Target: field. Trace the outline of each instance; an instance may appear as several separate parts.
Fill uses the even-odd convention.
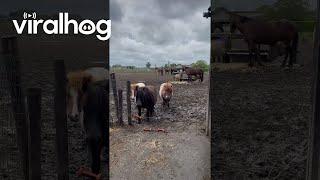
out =
[[[306,175],[306,169],[308,142],[309,125],[312,115],[312,102],[311,98],[312,90],[312,42],[302,40],[299,46],[298,63],[293,69],[280,69],[280,63],[277,59],[271,64],[267,64],[263,67],[259,67],[251,69],[239,64],[235,64],[225,65],[217,64],[214,75],[214,97],[213,126],[212,141],[213,177],[216,179],[235,179],[239,180],[258,179],[305,179]]]
[[[114,122],[110,130],[110,175],[111,179],[189,179],[210,179],[210,140],[205,134],[205,124],[208,93],[208,81],[206,77],[203,83],[198,82],[194,82],[190,84],[174,84],[174,91],[173,98],[170,103],[170,108],[166,109],[162,107],[159,97],[156,106],[156,116],[148,122],[144,121],[140,124],[134,123],[133,127],[127,125],[127,114],[124,113],[125,126],[121,126],[117,125],[112,90],[110,93],[111,107],[111,120]],[[163,76],[159,76],[154,72],[116,72],[117,86],[125,91],[126,81],[129,80],[132,82],[143,81],[147,84],[156,86],[159,90],[160,83],[170,80],[170,75]],[[169,133],[157,132],[144,132],[144,128],[164,128]],[[137,110],[132,102],[133,114],[137,114]],[[125,101],[123,106],[126,107]]]

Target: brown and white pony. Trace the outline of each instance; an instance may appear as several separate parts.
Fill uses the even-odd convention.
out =
[[[172,97],[173,93],[173,85],[169,82],[165,83],[162,83],[159,90],[159,95],[162,101],[162,105],[165,106],[169,107],[169,103]]]
[[[68,81],[67,92],[68,97],[67,102],[67,106],[68,118],[73,119],[80,120],[82,127],[84,131],[88,149],[89,157],[91,164],[91,169],[94,174],[99,174],[100,170],[100,157],[103,147],[105,147],[108,153],[108,133],[107,111],[108,103],[107,98],[108,96],[106,84],[107,83],[108,71],[103,68],[91,68],[86,70],[73,72],[68,73],[67,78]]]

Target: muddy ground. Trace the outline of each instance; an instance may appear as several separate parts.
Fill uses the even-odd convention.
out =
[[[124,113],[125,126],[121,126],[117,125],[112,91],[110,92],[111,106],[111,119],[114,123],[110,130],[110,175],[111,179],[188,179],[210,179],[210,140],[205,134],[206,105],[208,96],[208,81],[206,77],[204,83],[195,82],[191,84],[174,84],[174,94],[169,109],[162,108],[159,96],[156,106],[156,116],[148,122],[144,121],[139,125],[135,122],[133,126],[127,126],[127,113]],[[127,80],[134,82],[143,81],[147,84],[156,86],[159,89],[160,84],[171,78],[170,76],[158,76],[153,72],[147,73],[116,73],[118,88],[125,90]],[[169,133],[155,132],[144,132],[143,128],[163,128]],[[137,110],[132,102],[133,113],[137,115]],[[124,107],[127,106],[124,99]]]
[[[270,179],[305,179],[306,175],[306,168],[307,156],[309,125],[312,115],[312,103],[311,99],[312,87],[312,43],[308,42],[301,42],[298,57],[298,63],[303,66],[296,65],[293,69],[289,70],[280,69],[280,61],[275,60],[274,62],[265,66],[252,69],[244,68],[246,65],[240,65],[240,68],[216,68],[214,75],[214,90],[213,132],[212,134],[213,140],[212,147],[213,170],[212,174],[215,179],[234,179],[238,180],[245,179],[261,179],[265,180]]]

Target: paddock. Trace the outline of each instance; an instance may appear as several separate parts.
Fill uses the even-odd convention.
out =
[[[155,115],[149,122],[143,121],[140,125],[133,119],[133,126],[128,125],[127,116],[126,85],[127,81],[135,82],[142,81],[149,85],[154,85],[158,91],[161,83],[172,79],[173,75],[168,74],[163,76],[159,76],[154,72],[142,72],[138,73],[130,72],[115,72],[117,87],[123,90],[123,125],[119,125],[117,119],[115,105],[112,90],[110,90],[110,120],[113,122],[110,129],[110,179],[146,179],[171,179],[210,179],[210,141],[205,132],[206,125],[205,121],[207,108],[206,104],[208,95],[208,80],[206,76],[203,83],[196,81],[191,83],[181,82],[174,82],[173,87],[174,90],[169,109],[163,109],[158,94],[158,100]],[[153,132],[145,131],[151,128],[154,129],[160,128],[168,132]],[[133,102],[132,105],[132,114],[137,114],[137,110]]]

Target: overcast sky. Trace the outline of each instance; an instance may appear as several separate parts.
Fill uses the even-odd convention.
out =
[[[168,62],[188,64],[200,59],[209,61],[210,39],[210,20],[203,17],[203,13],[209,6],[210,0],[152,0],[110,0],[110,14],[112,22],[112,35],[110,41],[110,62],[112,65],[116,64],[127,65],[144,66],[148,61],[153,65],[161,66]]]

